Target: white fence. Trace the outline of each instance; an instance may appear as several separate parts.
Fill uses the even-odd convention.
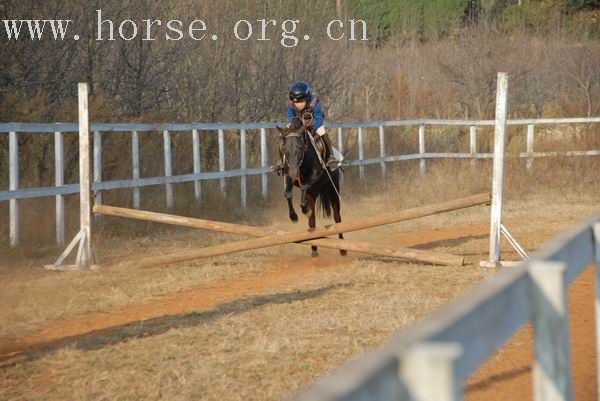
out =
[[[148,186],[165,185],[167,207],[173,207],[173,184],[193,182],[195,195],[199,200],[202,190],[201,181],[219,179],[221,190],[225,192],[225,178],[240,177],[241,203],[244,208],[247,202],[247,176],[261,175],[261,192],[266,197],[268,189],[268,153],[267,130],[273,130],[277,124],[269,123],[235,124],[92,124],[93,140],[93,180],[92,189],[96,194],[96,203],[102,203],[102,191],[129,188],[133,190],[133,207],[140,208],[140,188]],[[386,173],[386,163],[407,160],[420,160],[421,173],[425,173],[426,159],[460,158],[465,159],[492,158],[493,153],[479,153],[476,128],[494,125],[494,120],[442,120],[423,119],[419,120],[369,122],[357,123],[326,123],[329,128],[337,131],[337,145],[340,151],[345,151],[345,130],[357,130],[357,148],[358,159],[345,161],[347,165],[358,166],[361,179],[366,165],[380,164],[382,173]],[[19,200],[52,196],[56,197],[56,242],[62,246],[65,241],[65,212],[64,195],[79,193],[79,184],[64,184],[64,158],[63,141],[64,133],[78,133],[78,124],[66,124],[0,123],[0,135],[9,135],[9,187],[7,191],[0,191],[0,201],[9,201],[9,235],[11,246],[19,245]],[[55,167],[55,187],[21,188],[19,184],[19,136],[30,134],[54,135]],[[125,132],[131,135],[131,164],[132,178],[125,180],[102,181],[102,137],[115,132]],[[536,119],[508,120],[509,125],[527,126],[527,147],[519,156],[528,160],[528,168],[535,157],[566,156],[600,156],[600,150],[553,152],[534,152],[534,126],[564,124],[600,123],[600,117],[590,118]],[[426,150],[426,131],[428,126],[461,126],[470,127],[469,153],[431,153]],[[155,177],[140,177],[140,132],[162,132],[164,156],[164,175]],[[396,155],[387,154],[385,140],[385,128],[411,125],[418,128],[419,153]],[[182,175],[172,175],[171,133],[186,132],[192,136],[193,172]],[[218,137],[219,171],[206,172],[201,170],[200,152],[203,136],[216,133]],[[226,170],[225,134],[232,129],[240,133],[240,169]],[[252,167],[247,166],[246,146],[248,135],[256,135],[260,135],[260,165]],[[379,158],[365,158],[365,132],[366,128],[378,128]]]
[[[365,355],[315,384],[297,397],[294,401],[417,401],[457,401],[462,399],[462,385],[475,371],[522,327],[531,321],[534,329],[535,351],[533,370],[534,399],[548,401],[569,400],[573,399],[567,303],[567,289],[586,267],[592,265],[596,266],[596,323],[597,349],[600,349],[600,323],[598,308],[600,301],[600,214],[558,237],[545,246],[528,261],[512,269],[504,270],[460,300],[436,312],[412,328],[396,336],[381,350]],[[512,398],[520,398],[517,393]]]

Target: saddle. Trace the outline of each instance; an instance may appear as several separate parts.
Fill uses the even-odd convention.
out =
[[[321,157],[322,161],[326,161],[328,157],[328,152],[327,147],[325,143],[322,138],[318,135],[310,133],[307,134],[312,135],[313,138],[316,146],[317,151]],[[310,147],[313,144],[309,144]]]

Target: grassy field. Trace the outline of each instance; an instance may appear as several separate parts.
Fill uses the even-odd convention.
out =
[[[366,351],[381,347],[393,333],[406,327],[496,273],[478,267],[479,261],[488,258],[489,207],[477,207],[361,232],[347,234],[347,238],[427,249],[466,256],[467,265],[459,268],[423,265],[404,261],[355,255],[340,257],[338,252],[322,249],[319,258],[310,258],[310,248],[292,245],[156,268],[128,267],[66,273],[47,272],[39,267],[55,254],[3,261],[0,270],[0,355],[0,400],[133,399],[274,400],[284,398],[326,373]],[[533,250],[561,230],[593,212],[597,206],[593,194],[528,194],[507,201],[504,222],[527,250]],[[168,253],[230,241],[236,237],[191,230],[167,229],[156,235],[145,235],[132,240],[116,235],[101,235],[97,250],[106,263],[137,256]],[[443,198],[436,195],[442,175],[430,174],[429,183],[417,196],[388,189],[345,200],[343,218],[350,219],[473,194],[480,191],[465,192],[461,176]],[[261,216],[261,221],[270,228],[292,230],[306,227],[303,220],[296,226],[284,220],[286,213],[281,200]],[[504,243],[505,258],[516,259],[516,254]]]

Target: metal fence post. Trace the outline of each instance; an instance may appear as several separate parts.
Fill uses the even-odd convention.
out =
[[[343,153],[344,146],[343,129],[340,127],[339,126],[337,137],[338,150],[343,156],[344,152]],[[343,183],[344,174],[340,174],[340,183]]]
[[[172,165],[171,142],[170,131],[165,130],[163,133],[164,164],[165,176],[167,178],[172,176]],[[165,185],[166,193],[166,201],[168,209],[172,209],[174,205],[173,198],[173,185],[168,181]]]
[[[534,151],[534,124],[529,124],[527,127],[527,150],[526,148],[527,156],[527,170],[531,169],[533,165],[533,157],[532,155]]]
[[[267,134],[265,128],[260,128],[260,134],[261,168],[268,168],[268,155]],[[263,198],[267,200],[268,192],[268,175],[265,171],[261,175],[261,186]]]
[[[358,148],[359,158],[359,178],[362,179],[364,178],[364,167],[363,163],[364,157],[364,143],[363,132],[363,128],[359,126],[358,129],[358,144],[359,150]]]
[[[477,155],[477,127],[475,126],[471,126],[470,129],[470,153],[472,158],[471,160],[471,164],[475,164],[476,163]]]
[[[426,173],[426,161],[424,156],[425,152],[425,125],[421,124],[419,127],[419,154],[421,155],[420,162],[420,172],[423,177]]]
[[[338,128],[337,140],[338,148],[339,152],[343,154],[344,143],[343,134],[343,130],[340,126],[340,128]]]
[[[55,187],[61,187],[64,185],[64,147],[63,132],[54,132],[54,139],[55,163]],[[63,246],[65,243],[65,206],[64,197],[61,193],[55,196],[55,213],[56,217],[55,221],[56,229],[56,241],[59,246]]]
[[[567,290],[564,275],[567,267],[564,263],[550,262],[532,262],[529,268],[531,280],[531,290],[533,310],[533,321],[535,344],[535,360],[533,370],[534,399],[541,401],[572,401],[572,386],[569,329],[567,311]]]
[[[220,129],[218,131],[218,139],[219,161],[219,172],[225,172],[225,151],[224,134],[224,130]],[[224,177],[220,179],[220,183],[221,193],[225,196],[226,188],[226,182]]]
[[[197,176],[201,173],[201,162],[200,143],[199,132],[195,128],[192,132],[193,146],[193,170],[195,175]],[[194,194],[197,201],[201,200],[202,193],[201,182],[199,176],[194,181]]]
[[[385,135],[384,128],[383,126],[379,126],[379,137],[380,153],[380,157],[382,160],[380,166],[381,164],[381,171],[382,175],[386,175],[386,165],[385,160],[384,160],[386,156],[385,143]]]
[[[19,162],[18,151],[19,153],[18,137],[16,132],[9,132],[9,191],[16,191],[19,187]],[[10,199],[9,204],[9,232],[10,246],[14,247],[18,245],[20,240],[19,231],[19,205],[17,199]]]
[[[241,204],[242,208],[247,208],[247,178],[246,171],[247,167],[246,144],[247,137],[245,129],[240,129],[240,167],[243,172],[240,180]]]
[[[94,160],[93,179],[93,183],[100,183],[102,180],[102,137],[100,132],[96,131],[95,130],[94,134],[93,156]],[[94,204],[102,204],[102,192],[98,190],[99,191],[95,191]],[[101,216],[96,216],[97,219]]]
[[[137,131],[132,131],[132,176],[133,180],[140,180],[140,165],[139,142],[139,135]],[[136,186],[133,189],[133,206],[136,210],[140,208],[141,201],[140,192],[140,188]]]

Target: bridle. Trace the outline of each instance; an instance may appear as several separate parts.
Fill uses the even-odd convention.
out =
[[[296,132],[291,133],[287,134],[284,138],[284,143],[290,137],[300,137],[304,148],[302,153],[302,157],[297,167],[301,167],[306,153],[308,149],[310,141],[305,140],[305,135],[311,135],[307,128],[312,122],[314,118],[313,114],[310,112],[306,112],[302,114],[301,119],[304,128],[302,133]],[[283,161],[287,166],[288,161],[284,151]]]
[[[304,159],[306,153],[308,149],[308,141],[305,140],[304,136],[307,135],[311,135],[305,131],[301,133],[296,132],[287,134],[283,139],[285,144],[285,140],[286,142],[288,138],[300,138],[303,147],[302,156],[299,162],[298,167],[302,166]],[[283,152],[283,160],[286,165],[288,164],[287,156],[285,152]]]

